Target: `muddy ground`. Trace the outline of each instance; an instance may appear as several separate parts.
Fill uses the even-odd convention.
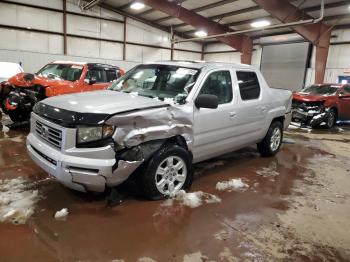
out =
[[[350,146],[349,142],[350,126],[340,126],[330,131],[322,129],[312,130],[293,128],[286,133],[284,143],[279,154],[271,158],[260,158],[254,147],[248,148],[196,165],[196,177],[190,192],[202,191],[216,196],[222,200],[205,203],[193,209],[180,201],[151,201],[129,194],[121,205],[111,208],[107,206],[103,195],[83,194],[71,191],[50,178],[29,159],[25,150],[25,138],[28,132],[27,128],[8,129],[9,119],[3,119],[0,134],[0,179],[3,185],[19,177],[27,181],[26,187],[17,189],[25,197],[32,193],[33,214],[27,214],[23,221],[18,217],[0,222],[0,261],[223,261],[350,261]],[[216,183],[236,178],[248,185],[229,192],[216,190]],[[12,186],[3,186],[0,192],[0,209],[12,204],[1,199]],[[54,214],[63,208],[68,208],[69,214],[65,219],[55,220]]]

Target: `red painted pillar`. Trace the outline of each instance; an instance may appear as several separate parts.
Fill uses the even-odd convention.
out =
[[[253,44],[252,40],[248,37],[243,36],[245,37],[243,37],[241,52],[241,62],[242,64],[246,64],[251,65],[252,56],[253,48]]]
[[[331,35],[331,31],[329,30],[330,31],[324,33],[319,41],[316,45],[315,68],[315,84],[319,84],[324,83],[325,71],[326,71],[327,61],[329,49]]]

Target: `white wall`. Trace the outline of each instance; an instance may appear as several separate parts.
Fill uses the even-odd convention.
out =
[[[123,60],[124,23],[71,14],[67,14],[67,34],[88,37],[97,39],[87,39],[71,36],[67,37],[67,56],[64,55],[63,36],[58,34],[63,34],[63,17],[62,13],[0,2],[0,24],[10,26],[54,32],[59,33],[56,35],[52,34],[5,28],[0,28],[0,61],[22,62],[26,72],[35,72],[49,62],[56,60],[68,60],[111,63],[122,67],[127,70],[139,63],[163,60],[170,60],[171,56],[170,34],[127,17],[126,48],[126,61]],[[175,45],[175,49],[184,49],[174,51],[174,59],[188,59],[200,60],[201,56],[200,52],[202,47],[199,43],[187,42]],[[63,6],[62,0],[13,0],[15,2],[47,7],[62,10]],[[88,15],[123,21],[124,17],[118,14],[99,7],[95,7],[83,13]],[[77,0],[67,0],[67,11],[81,13]]]

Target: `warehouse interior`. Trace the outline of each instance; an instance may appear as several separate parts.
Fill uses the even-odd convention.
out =
[[[0,261],[187,261],[350,261],[350,153],[350,0],[72,0],[0,0],[0,157]],[[180,195],[170,195],[165,198],[152,201],[140,194],[138,179],[129,179],[117,186],[101,192],[77,192],[63,185],[28,155],[28,138],[37,128],[33,123],[33,114],[46,109],[37,105],[57,96],[62,106],[55,111],[71,112],[80,94],[89,91],[91,98],[86,97],[84,108],[91,113],[99,112],[93,101],[104,97],[92,95],[98,90],[114,88],[138,66],[159,63],[174,66],[179,62],[189,75],[204,74],[204,64],[220,69],[232,64],[235,69],[249,64],[248,70],[260,71],[270,89],[287,90],[290,94],[290,108],[286,110],[293,116],[281,135],[280,152],[270,157],[262,157],[256,149],[256,144],[194,163],[192,186]],[[76,77],[68,84],[56,75],[38,81],[44,71],[55,64],[68,65],[86,75],[100,68],[107,72],[117,71],[100,81],[94,77]],[[36,83],[38,94],[26,112],[15,109],[22,100],[18,98],[31,82]],[[332,89],[332,93],[307,93],[310,86],[314,88]],[[260,121],[258,116],[249,114],[249,108],[243,108],[241,112],[247,112],[245,118]],[[143,113],[134,105],[127,108],[142,119]],[[95,147],[96,159],[107,162],[99,148]],[[122,105],[135,103],[133,91],[126,102],[118,101]],[[294,111],[300,111],[308,110],[304,118],[294,116]],[[55,165],[61,163],[41,153],[43,158]],[[145,120],[149,125],[163,114],[156,115]],[[270,97],[268,107],[274,105],[277,95]],[[184,121],[185,117],[175,112],[171,114]],[[80,111],[72,117],[84,119]],[[161,125],[172,126],[169,118]],[[241,83],[234,78],[230,86]],[[21,85],[18,94],[10,93]],[[163,138],[153,132],[154,140]],[[70,154],[78,157],[74,147]],[[51,86],[50,81],[62,82]],[[50,90],[42,93],[41,86]],[[183,130],[189,125],[181,122]],[[121,117],[119,121],[132,121]],[[117,123],[112,132],[119,129]],[[255,126],[247,124],[248,129]]]

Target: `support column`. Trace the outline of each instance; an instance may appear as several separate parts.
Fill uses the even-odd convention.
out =
[[[241,62],[242,64],[246,64],[251,65],[252,56],[253,48],[253,43],[251,39],[247,37],[244,36],[242,43],[241,52]]]
[[[205,56],[204,58],[205,54],[205,49],[206,45],[204,42],[202,45],[201,56],[201,60],[204,61],[205,59],[204,60]]]
[[[127,21],[127,17],[125,15],[124,17],[123,32],[123,61],[127,60],[126,59],[126,42],[127,24],[126,26]]]
[[[319,41],[315,46],[316,50],[315,63],[315,84],[319,84],[324,83],[325,71],[326,71],[327,61],[329,49],[331,35],[331,31],[324,33]]]
[[[63,49],[64,55],[67,55],[67,7],[66,0],[63,0]]]

